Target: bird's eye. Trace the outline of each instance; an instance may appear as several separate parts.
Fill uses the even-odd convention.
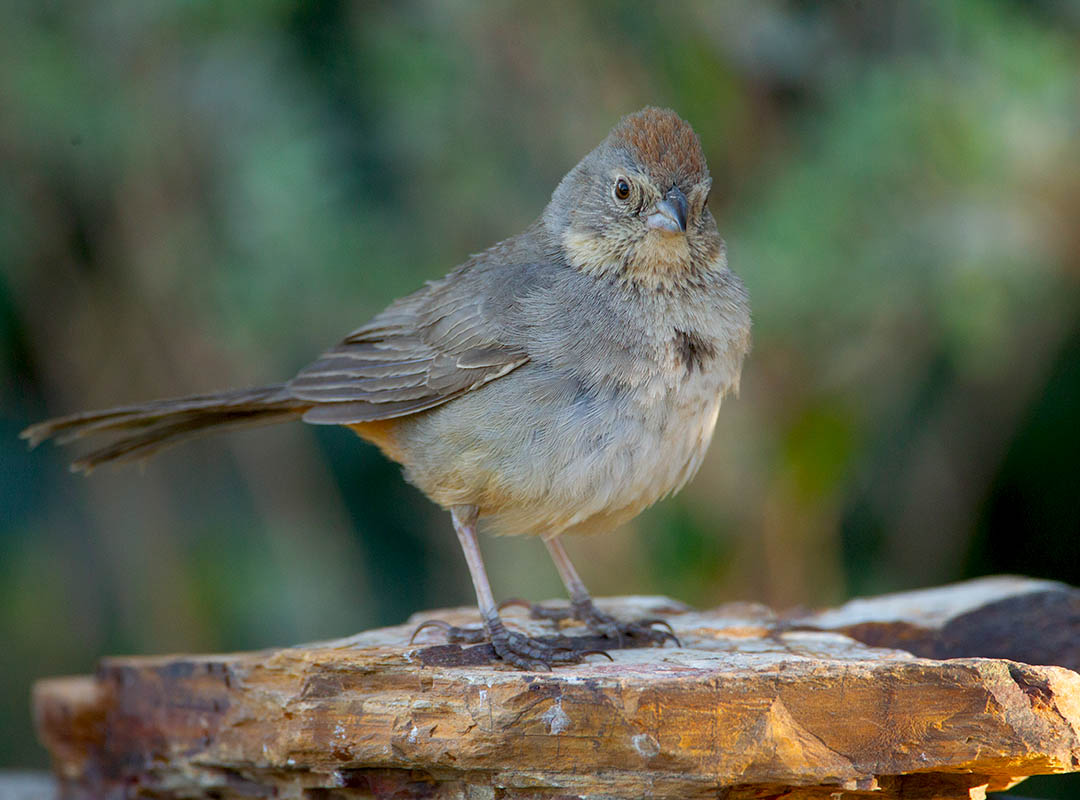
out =
[[[629,182],[624,178],[619,177],[616,181],[612,192],[617,200],[624,201],[630,197],[631,189]]]

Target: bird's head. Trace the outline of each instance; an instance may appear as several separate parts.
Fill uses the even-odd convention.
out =
[[[706,205],[712,183],[699,140],[690,126],[670,110],[649,107],[621,119],[604,141],[561,180],[544,214],[544,222],[572,266],[583,271],[654,284],[672,282],[696,270],[723,267],[724,245]]]

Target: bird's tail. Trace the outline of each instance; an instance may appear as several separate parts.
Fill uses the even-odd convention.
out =
[[[53,437],[57,444],[66,444],[76,440],[101,434],[116,434],[112,442],[74,461],[70,466],[73,471],[89,472],[99,465],[108,462],[126,462],[143,460],[170,446],[225,429],[272,424],[300,417],[311,404],[291,396],[283,384],[212,394],[169,399],[76,414],[47,420],[28,427],[19,434],[33,447]]]

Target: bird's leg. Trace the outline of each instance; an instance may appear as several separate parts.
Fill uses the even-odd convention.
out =
[[[507,630],[498,612],[483,563],[476,536],[477,509],[472,506],[455,506],[451,511],[454,527],[459,539],[473,582],[483,623],[483,631],[500,658],[522,669],[547,670],[554,664],[576,663],[580,661],[584,653],[567,648],[559,648],[547,643]],[[471,642],[482,641],[480,629],[467,629],[450,626],[447,631],[449,640],[453,642]]]
[[[555,621],[573,618],[583,622],[593,632],[618,641],[623,647],[629,639],[632,643],[662,644],[670,638],[678,645],[679,641],[665,621],[660,619],[646,619],[630,622],[623,622],[599,610],[595,605],[591,596],[577,572],[558,537],[543,540],[568,592],[571,604],[569,609],[545,607],[537,604],[525,604],[530,608],[530,617]],[[666,626],[669,630],[658,630],[652,626],[660,624]]]

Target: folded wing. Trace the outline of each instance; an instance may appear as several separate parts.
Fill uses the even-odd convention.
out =
[[[433,408],[506,374],[529,360],[524,350],[500,342],[497,329],[485,312],[483,296],[467,296],[468,281],[454,281],[451,275],[395,303],[300,372],[286,386],[292,396],[312,404],[303,417],[305,421],[318,424],[351,424],[404,416]]]

